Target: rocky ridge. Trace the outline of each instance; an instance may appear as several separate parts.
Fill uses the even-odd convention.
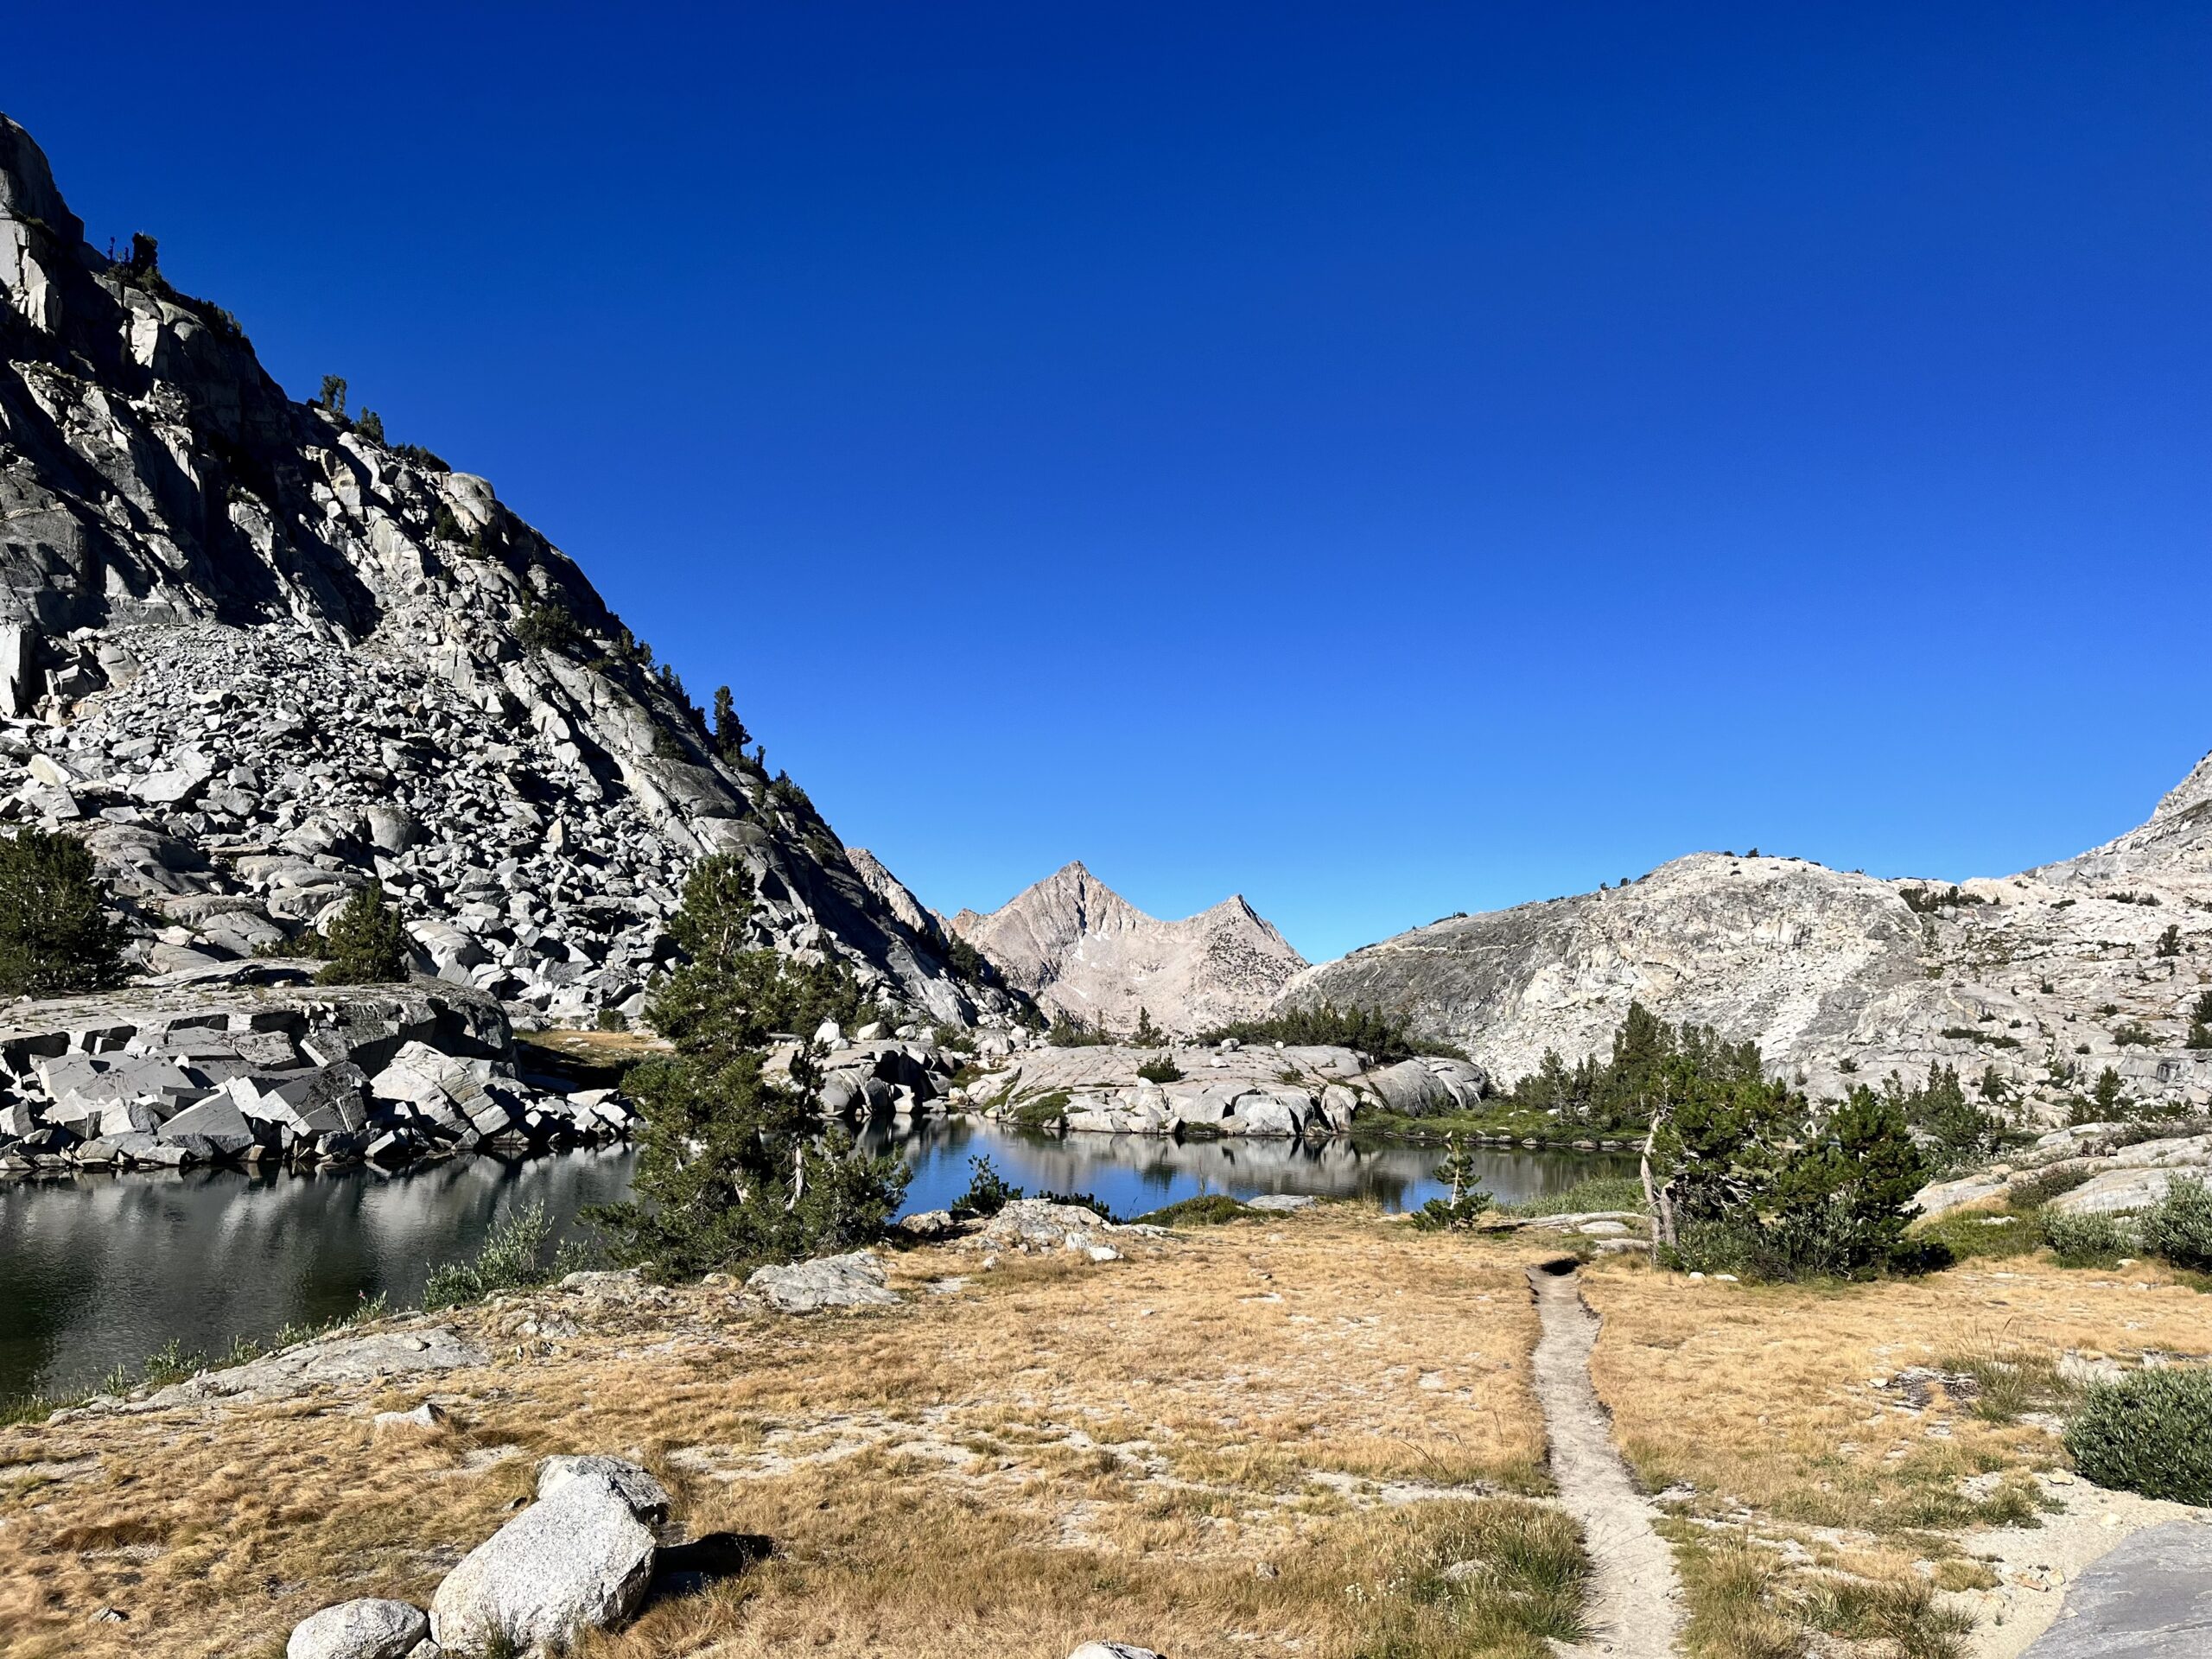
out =
[[[1141,1008],[1163,1032],[1188,1034],[1258,1014],[1305,963],[1278,931],[1238,895],[1182,921],[1162,921],[1147,915],[1096,879],[1080,862],[1072,862],[987,915],[964,909],[952,918],[953,931],[976,947],[1008,983],[1031,995],[1041,1007],[1095,1028],[1127,1033],[1136,1027]]]
[[[1821,1097],[1894,1071],[1917,1079],[1933,1063],[1955,1066],[1968,1084],[1988,1077],[2008,1107],[2044,1122],[2060,1122],[2107,1066],[2138,1104],[2175,1113],[2212,1103],[2212,1049],[2187,1047],[2193,1007],[2212,974],[2212,761],[2208,758],[2135,830],[2070,860],[2005,877],[1948,882],[1877,879],[1790,858],[1700,852],[1616,888],[1435,922],[1304,971],[1282,988],[1279,1006],[1373,1006],[1408,1018],[1416,1033],[1456,1044],[1503,1080],[1526,1075],[1553,1049],[1569,1060],[1603,1049],[1633,999],[1668,1020],[1711,1024],[1732,1040],[1757,1039],[1771,1065]]]
[[[755,876],[759,941],[796,955],[837,957],[918,1019],[962,1024],[1001,1017],[1007,999],[952,972],[944,937],[880,898],[796,785],[710,734],[678,683],[612,613],[575,563],[501,503],[489,483],[279,390],[228,313],[172,289],[149,246],[120,260],[94,251],[28,133],[0,116],[0,818],[79,833],[116,883],[145,968],[166,972],[243,959],[312,925],[372,877],[400,904],[425,970],[488,992],[537,1021],[582,1020],[608,1007],[635,1010],[685,869],[705,852],[735,851]]]

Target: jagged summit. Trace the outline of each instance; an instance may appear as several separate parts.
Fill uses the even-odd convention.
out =
[[[1304,962],[1275,930],[1238,894],[1180,922],[1158,920],[1136,908],[1095,877],[1079,861],[1071,862],[988,915],[965,909],[953,918],[952,929],[976,946],[1007,979],[1046,1007],[1117,1032],[1135,1028],[1141,1007],[1165,1031],[1188,1033],[1256,1014]]]
[[[287,398],[226,311],[172,288],[149,240],[114,260],[90,248],[30,136],[0,116],[0,817],[73,827],[108,868],[156,971],[223,973],[319,917],[372,877],[402,905],[427,969],[492,990],[521,1014],[584,1018],[603,1006],[636,1006],[685,870],[705,851],[736,850],[755,874],[760,938],[788,951],[844,957],[876,987],[936,1020],[966,1022],[1004,1001],[953,974],[942,931],[905,915],[855,863],[797,785],[714,739],[676,677],[620,623],[574,562],[499,501],[492,485],[323,407]]]

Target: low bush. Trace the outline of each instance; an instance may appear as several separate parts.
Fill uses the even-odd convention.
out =
[[[1022,1189],[1007,1182],[995,1168],[989,1156],[986,1155],[970,1158],[971,1179],[968,1189],[950,1205],[950,1213],[955,1219],[988,1218],[997,1215],[1008,1203],[1022,1198]]]
[[[2034,1210],[2086,1183],[2092,1172],[2085,1164],[2053,1167],[2012,1182],[2009,1189],[2009,1200],[2017,1209]]]
[[[2201,1272],[2212,1272],[2212,1188],[2201,1179],[2175,1179],[2165,1198],[2139,1218],[2141,1243],[2147,1251],[2177,1267]]]
[[[2048,1242],[2038,1217],[2033,1213],[1967,1211],[1949,1213],[1916,1230],[1911,1237],[1929,1245],[1941,1246],[1955,1260],[2024,1255],[2044,1247]]]
[[[1218,1225],[1245,1218],[1264,1218],[1268,1212],[1255,1209],[1228,1195],[1217,1193],[1202,1195],[1179,1201],[1137,1217],[1140,1224],[1168,1226]]]
[[[2041,1224],[2050,1246],[2061,1265],[2070,1267],[2111,1266],[2121,1258],[2139,1253],[2142,1246],[2133,1224],[2126,1218],[2108,1214],[2072,1214],[2046,1210],[2041,1213]]]
[[[1163,1053],[1137,1067],[1137,1075],[1143,1079],[1160,1085],[1182,1080],[1185,1075],[1171,1054]]]
[[[480,1299],[503,1290],[527,1288],[546,1284],[585,1263],[588,1255],[575,1246],[565,1246],[549,1255],[545,1249],[553,1229],[541,1200],[515,1210],[492,1228],[475,1256],[467,1261],[442,1263],[432,1270],[425,1282],[422,1305],[427,1312]]]
[[[1505,1213],[1518,1216],[1541,1216],[1585,1213],[1605,1211],[1643,1211],[1646,1204],[1641,1180],[1634,1175],[1587,1176],[1567,1189],[1498,1207]]]
[[[2065,1433],[2065,1445],[2082,1475],[2098,1484],[2191,1504],[2212,1505],[2212,1371],[2200,1368],[2165,1367],[2136,1372],[2114,1382],[2092,1385]]]
[[[1235,1022],[1202,1033],[1198,1041],[1210,1046],[1230,1039],[1250,1046],[1339,1046],[1363,1052],[1380,1066],[1424,1055],[1465,1059],[1465,1051],[1452,1045],[1412,1035],[1407,1020],[1370,1008],[1339,1009],[1326,1002],[1315,1007],[1290,1009],[1262,1020]]]

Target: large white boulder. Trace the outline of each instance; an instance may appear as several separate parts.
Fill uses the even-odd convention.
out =
[[[747,1279],[747,1292],[782,1311],[794,1313],[815,1312],[825,1307],[895,1304],[901,1299],[887,1287],[883,1266],[873,1253],[866,1250],[784,1266],[765,1267],[756,1270]]]
[[[429,1635],[429,1624],[423,1612],[408,1603],[390,1599],[362,1599],[335,1605],[309,1617],[293,1630],[285,1649],[286,1659],[404,1659]]]
[[[430,1609],[430,1636],[447,1650],[487,1648],[502,1642],[531,1652],[557,1651],[575,1643],[586,1630],[609,1627],[626,1618],[641,1603],[652,1578],[656,1540],[621,1489],[604,1473],[590,1471],[556,1480],[542,1497],[465,1558],[439,1586]]]

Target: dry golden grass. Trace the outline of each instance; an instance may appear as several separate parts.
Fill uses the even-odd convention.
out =
[[[2065,1461],[2056,1438],[2033,1421],[1989,1422],[1938,1386],[1926,1410],[1902,1409],[1898,1393],[1871,1385],[1910,1366],[1949,1367],[1959,1357],[2004,1349],[2053,1361],[2068,1352],[2133,1357],[2147,1351],[2201,1352],[2212,1344],[2212,1304],[2163,1273],[2138,1268],[2123,1274],[2060,1269],[2044,1257],[1970,1264],[1923,1279],[1834,1287],[1732,1285],[1648,1271],[1637,1261],[1616,1258],[1584,1272],[1585,1297],[1605,1320],[1592,1369],[1625,1455],[1652,1489],[1688,1482],[1713,1514],[1743,1506],[1785,1520],[1879,1531],[1967,1525],[1991,1508],[1959,1497],[1955,1484],[1965,1476],[2053,1467]]]
[[[1639,1259],[1613,1258],[1584,1271],[1584,1295],[1604,1319],[1592,1370],[1624,1454],[1648,1487],[1682,1491],[1669,1524],[1693,1615],[1685,1643],[1698,1659],[1794,1659],[1821,1630],[1867,1643],[1897,1659],[1937,1659],[1962,1651],[1963,1616],[1933,1592],[1985,1588],[1995,1580],[1968,1549],[1974,1528],[2030,1522],[2043,1506],[2034,1472],[2065,1465],[2056,1417],[2018,1409],[2035,1400],[1955,1398],[1939,1381],[1915,1409],[1899,1389],[1873,1386],[1912,1367],[2019,1381],[2024,1394],[2053,1380],[2065,1355],[2132,1359],[2148,1351],[2201,1353],[2212,1345],[2212,1304],[2162,1272],[2139,1267],[2122,1274],[2061,1269],[2044,1256],[1978,1260],[1929,1278],[1846,1287],[1742,1286],[1650,1272]]]
[[[593,1639],[592,1654],[878,1653],[907,1647],[1058,1657],[1084,1638],[1122,1636],[1185,1656],[1355,1652],[1414,1534],[1478,1491],[1541,1489],[1543,1435],[1526,1363],[1536,1328],[1515,1249],[1413,1234],[1363,1213],[1339,1211],[1201,1230],[1104,1268],[1015,1257],[988,1274],[961,1251],[918,1250],[893,1263],[904,1307],[799,1320],[733,1309],[726,1293],[696,1288],[548,1343],[517,1327],[549,1306],[574,1313],[577,1299],[554,1294],[445,1315],[499,1354],[493,1363],[410,1389],[255,1408],[188,1408],[0,1431],[0,1650],[14,1656],[275,1654],[293,1622],[333,1599],[382,1592],[425,1603],[441,1576],[530,1491],[533,1459],[559,1450],[637,1455],[668,1482],[688,1528],[767,1534],[776,1557],[710,1594],[652,1608],[626,1632]],[[367,1415],[433,1393],[452,1407],[449,1429],[372,1436]],[[970,1289],[940,1298],[921,1286],[942,1274],[969,1274]],[[1510,1631],[1470,1651],[1535,1652]],[[93,1623],[103,1605],[129,1611],[129,1624]]]

